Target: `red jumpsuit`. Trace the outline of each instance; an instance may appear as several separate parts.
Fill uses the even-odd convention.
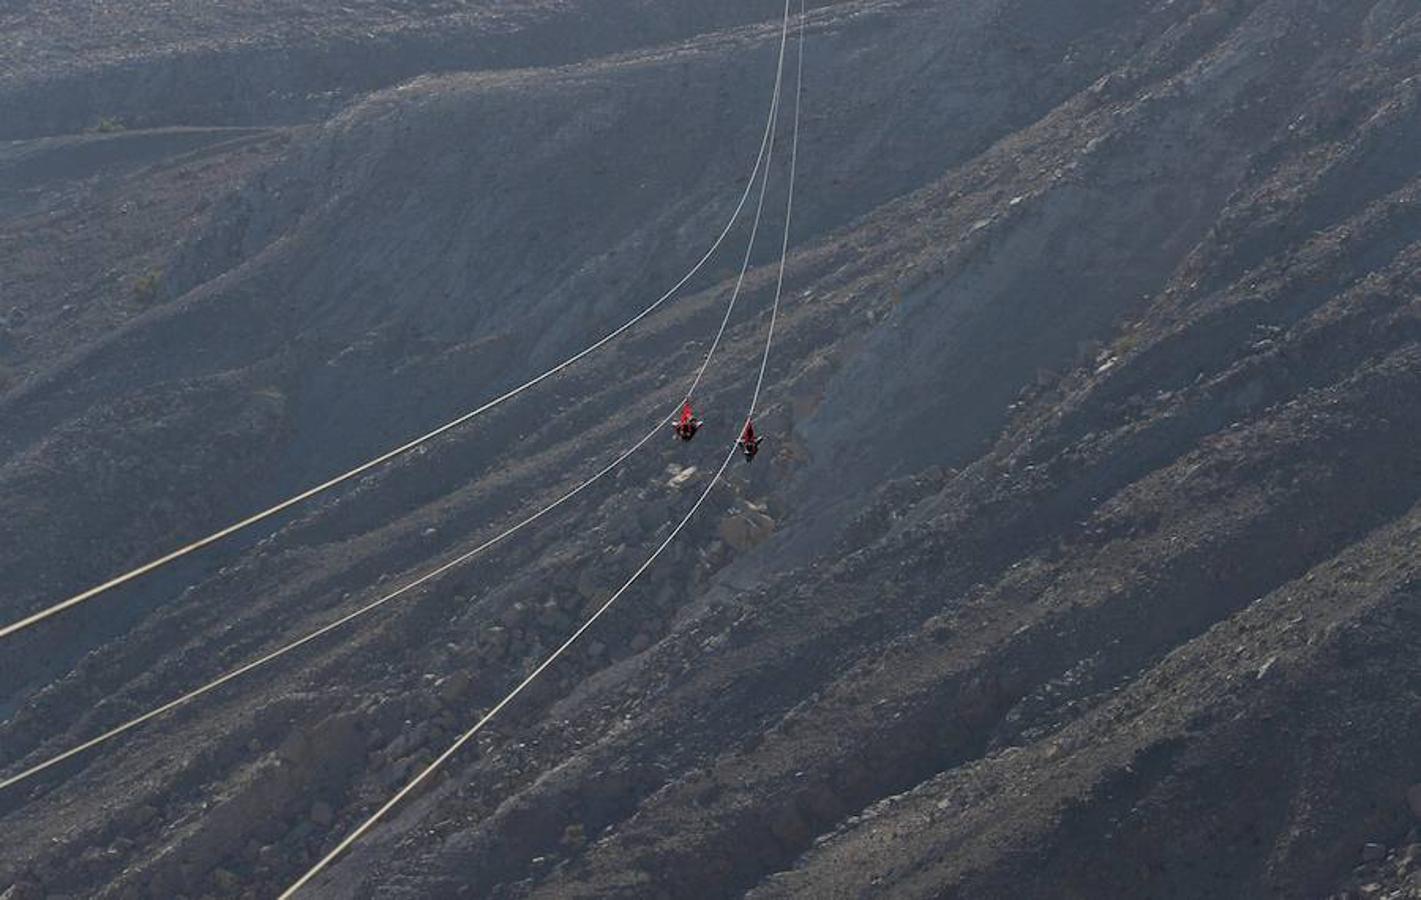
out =
[[[700,424],[695,418],[691,405],[687,402],[684,406],[679,420],[674,427],[674,433],[684,441],[688,441],[693,438]]]
[[[753,426],[753,423],[747,422],[744,432],[738,442],[741,446],[746,457],[747,461],[752,460],[758,451],[759,446],[761,439],[756,436]]]

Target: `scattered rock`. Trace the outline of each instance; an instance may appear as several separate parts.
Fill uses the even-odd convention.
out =
[[[674,489],[680,489],[698,472],[697,467],[692,466],[680,470],[667,482],[667,486]]]
[[[1386,846],[1375,842],[1369,842],[1364,845],[1362,852],[1362,859],[1366,862],[1376,862],[1385,859],[1387,852]]]
[[[720,538],[727,544],[738,552],[743,552],[752,548],[768,538],[774,530],[775,521],[765,513],[752,509],[746,509],[724,518],[719,527]]]
[[[330,717],[311,727],[292,722],[293,728],[276,748],[278,757],[300,770],[307,770],[323,765],[331,758],[340,758],[362,743],[355,735],[355,721],[347,717]]]

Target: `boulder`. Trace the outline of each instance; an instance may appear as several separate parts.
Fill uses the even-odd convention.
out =
[[[356,765],[363,754],[364,740],[358,729],[359,720],[354,714],[328,716],[312,726],[297,725],[278,746],[277,756],[300,771],[312,772],[323,771],[337,771]]]
[[[719,535],[721,540],[738,552],[747,551],[767,539],[773,532],[775,525],[774,519],[762,512],[752,509],[746,509],[728,516],[722,520],[719,527]]]
[[[694,465],[680,470],[671,477],[667,482],[667,486],[674,489],[679,489],[684,487],[695,475],[698,470]]]

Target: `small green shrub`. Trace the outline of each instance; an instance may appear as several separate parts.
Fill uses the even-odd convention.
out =
[[[92,129],[94,132],[104,134],[120,132],[124,131],[126,127],[122,120],[112,117],[105,117],[100,119],[98,123]]]
[[[579,822],[566,827],[561,843],[566,850],[574,852],[583,848],[587,842],[585,826]]]
[[[154,269],[136,278],[132,288],[134,299],[145,306],[158,301],[161,290],[162,274],[160,270]]]
[[[1140,335],[1135,330],[1122,335],[1116,340],[1114,348],[1116,355],[1126,355],[1135,349],[1140,345],[1141,341]]]

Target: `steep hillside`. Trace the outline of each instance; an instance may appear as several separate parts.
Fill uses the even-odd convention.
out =
[[[1048,0],[845,0],[809,14],[800,159],[786,297],[759,420],[767,452],[732,475],[661,560],[568,658],[308,893],[334,897],[712,896],[1199,897],[1421,896],[1421,706],[1418,702],[1421,366],[1421,11],[1404,0],[1093,0],[1067,8]],[[769,102],[781,27],[777,4],[603,3],[345,6],[306,29],[321,4],[260,4],[222,15],[157,18],[140,2],[110,4],[126,22],[76,62],[47,49],[2,90],[44,109],[42,84],[105,85],[105,65],[162,66],[173,54],[220,53],[246,77],[280,84],[240,113],[198,114],[159,91],[134,99],[151,129],[76,135],[87,113],[31,122],[0,153],[1,314],[0,563],[5,621],[374,454],[542,370],[643,307],[703,253],[744,188]],[[656,441],[607,481],[503,545],[379,612],[179,711],[0,795],[0,885],[14,897],[272,896],[309,867],[573,631],[682,517],[734,436],[761,350],[783,216],[787,147],[781,142],[752,275],[698,400],[709,425],[693,445]],[[566,375],[276,525],[8,642],[0,672],[0,775],[73,745],[382,595],[512,523],[602,467],[678,401],[720,320],[749,225],[745,222],[687,295]],[[408,57],[367,81],[268,67],[232,48],[262,45],[296,60],[364,28],[407,51],[437,32],[458,54]],[[7,11],[48,48],[76,39],[68,3],[35,1]],[[343,105],[291,105],[282,96],[367,90],[433,72]],[[470,50],[491,16],[499,54]]]
[[[0,11],[0,106],[0,139],[28,138],[80,130],[179,125],[267,125],[325,118],[362,93],[430,73],[563,64],[765,19],[767,6],[758,0],[726,0],[713,4],[668,4],[639,0],[355,0],[262,0],[240,3],[203,0],[176,5],[158,0],[134,0],[97,6],[84,0],[18,0]]]

